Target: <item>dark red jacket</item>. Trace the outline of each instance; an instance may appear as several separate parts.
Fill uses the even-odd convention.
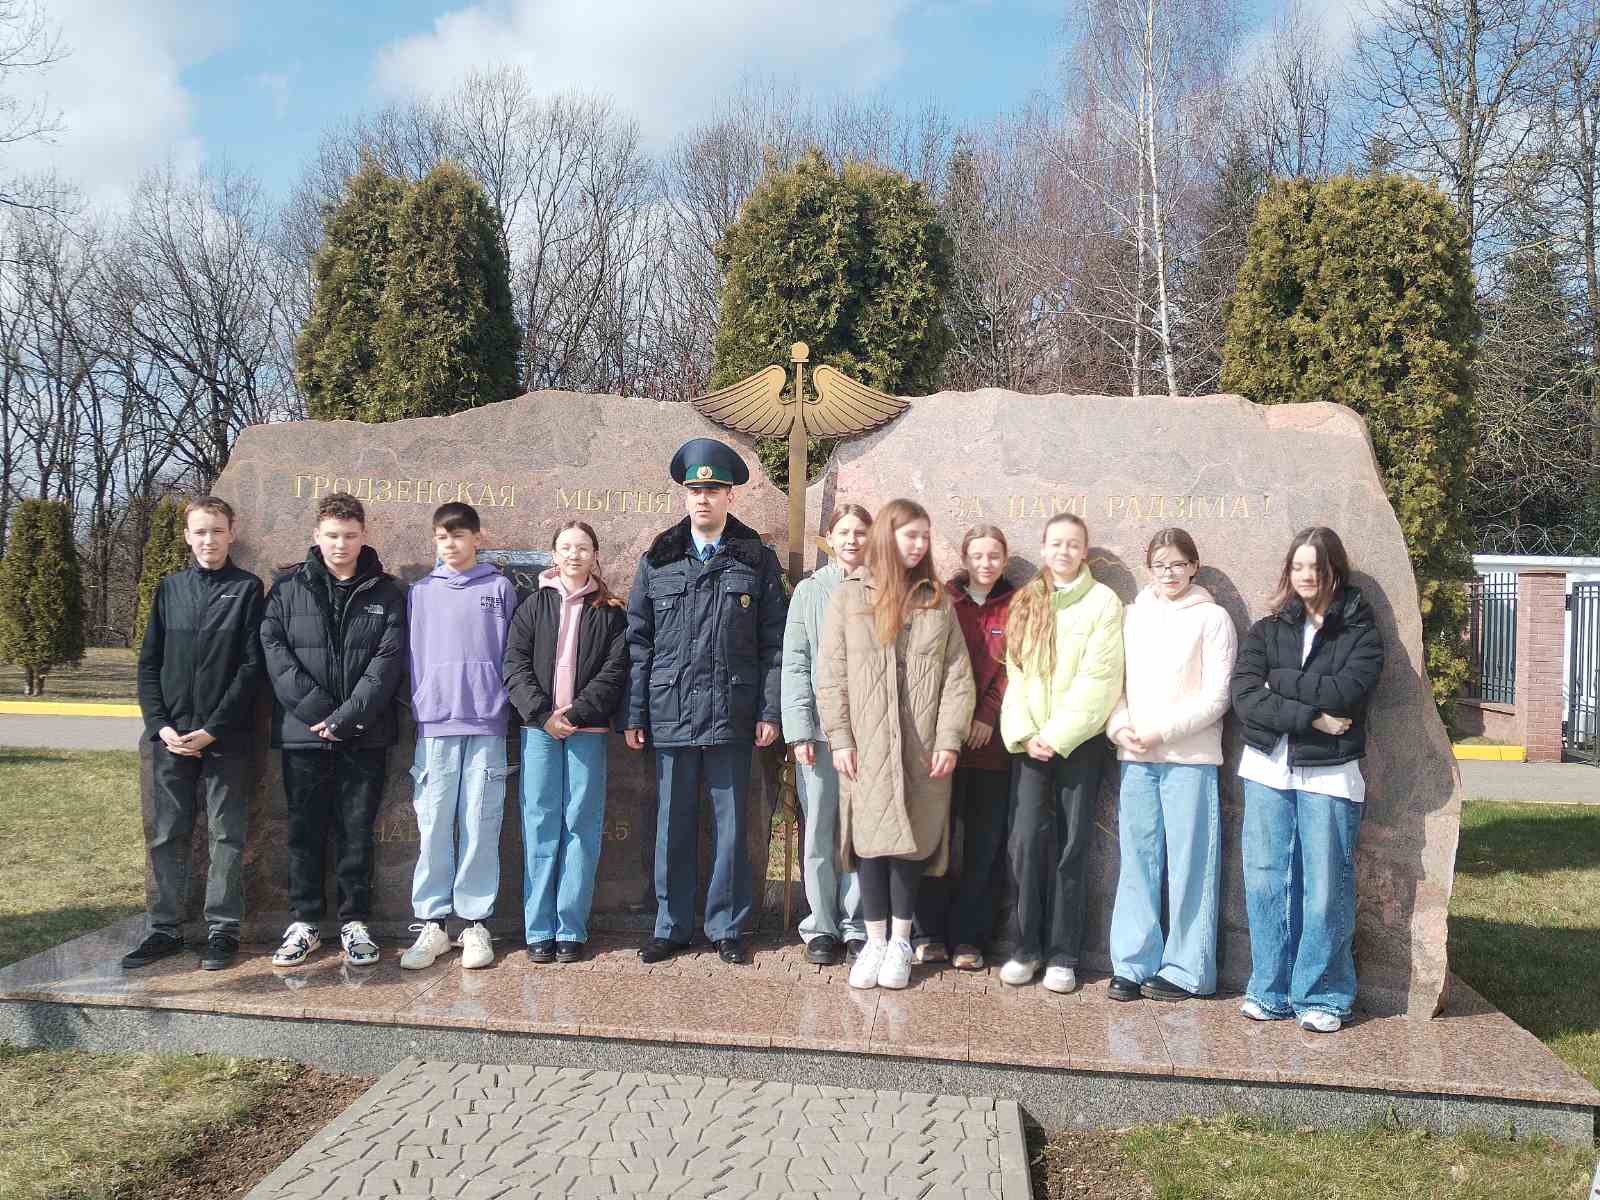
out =
[[[968,648],[978,697],[973,719],[993,726],[995,731],[988,744],[977,750],[962,748],[957,767],[1009,772],[1011,758],[999,735],[1000,712],[1007,681],[1005,666],[1005,633],[1010,602],[1015,590],[1012,584],[1003,577],[997,580],[987,599],[981,606],[973,601],[962,585],[966,578],[964,573],[958,575],[947,584]]]

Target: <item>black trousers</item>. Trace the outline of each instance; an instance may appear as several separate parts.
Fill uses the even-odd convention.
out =
[[[150,930],[178,937],[187,911],[190,879],[192,834],[199,804],[204,803],[209,851],[204,907],[208,933],[238,937],[243,908],[242,863],[247,829],[250,786],[248,755],[207,750],[198,758],[172,754],[159,740],[153,746],[153,783],[147,849],[151,872],[148,912]]]
[[[861,891],[863,919],[867,921],[885,921],[892,916],[904,920],[912,920],[916,909],[918,890],[926,860],[886,857],[862,857],[857,859],[857,873]]]
[[[1044,961],[1048,965],[1077,966],[1085,927],[1087,854],[1097,794],[1108,753],[1108,742],[1096,734],[1064,758],[1056,754],[1043,763],[1025,754],[1014,757],[1009,858],[1017,893],[1014,958],[1024,961]]]
[[[922,880],[918,896],[914,935],[947,943],[951,947],[963,945],[985,948],[990,941],[997,902],[996,885],[1009,821],[1011,772],[958,767],[952,778],[951,821],[961,823],[961,866],[959,875],[928,876]]]
[[[335,850],[335,872],[339,922],[368,919],[371,908],[371,880],[374,856],[373,827],[381,803],[386,766],[386,749],[283,749],[282,766],[287,803],[288,901],[294,920],[317,924],[325,914],[324,878],[326,847],[331,832]]]

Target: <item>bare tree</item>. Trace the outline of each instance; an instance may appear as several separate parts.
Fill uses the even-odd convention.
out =
[[[1377,109],[1376,128],[1401,165],[1440,179],[1467,220],[1475,255],[1486,249],[1483,240],[1508,206],[1529,196],[1529,154],[1539,146],[1541,122],[1536,119],[1551,83],[1559,35],[1557,0],[1374,0],[1367,29],[1357,44],[1356,57],[1360,96]]]
[[[40,0],[0,0],[0,147],[52,137],[61,128],[59,114],[44,95],[25,100],[14,91],[19,76],[47,68],[65,55],[58,27],[50,21]],[[58,200],[53,190],[41,181],[8,176],[0,186],[0,206],[25,209],[53,210]]]
[[[1560,84],[1552,91],[1551,110],[1555,202],[1562,215],[1558,227],[1580,267],[1590,361],[1600,373],[1600,273],[1597,269],[1597,239],[1600,234],[1600,87],[1600,6],[1593,0],[1577,0],[1569,9],[1558,79]]]
[[[295,405],[290,361],[284,359],[284,300],[292,268],[273,247],[274,223],[255,180],[228,168],[189,176],[169,167],[149,173],[137,188],[108,279],[118,321],[133,350],[159,368],[153,375],[134,373],[128,378],[174,436],[174,454],[199,487],[209,487],[225,465],[235,437],[244,426],[289,416]]]
[[[1240,99],[1239,124],[1258,150],[1260,166],[1271,176],[1322,177],[1329,165],[1342,71],[1326,42],[1320,27],[1303,0],[1292,0],[1272,17],[1262,54],[1247,78]]]

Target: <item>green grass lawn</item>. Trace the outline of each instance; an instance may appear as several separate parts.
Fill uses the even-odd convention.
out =
[[[1452,969],[1600,1086],[1600,991],[1592,982],[1600,954],[1600,808],[1467,802],[1464,811],[1450,934]],[[1368,1200],[1441,1196],[1507,1199],[1585,1195],[1593,1163],[1591,1151],[1477,1134],[1443,1137],[1408,1130],[1312,1131],[1237,1118],[1140,1127],[1119,1133],[1104,1148],[1128,1174],[1129,1190],[1084,1193],[1061,1181],[1085,1176],[1048,1169],[1050,1195],[1153,1195],[1160,1198]],[[283,1066],[194,1056],[139,1056],[9,1051],[0,1046],[0,1200],[122,1199],[194,1145],[202,1130],[242,1119],[281,1083]],[[0,966],[141,909],[143,901],[136,753],[0,750]],[[1061,1134],[1044,1151],[1048,1165],[1070,1154],[1073,1135]],[[775,864],[781,864],[782,840],[776,836]]]
[[[136,652],[130,649],[90,648],[79,666],[54,668],[46,677],[44,695],[35,699],[60,701],[91,700],[131,701],[136,699]],[[0,664],[0,699],[24,699],[25,678],[21,670],[9,664]]]
[[[138,788],[138,754],[131,751],[97,752],[0,748],[0,903],[0,967],[143,909],[143,847]]]

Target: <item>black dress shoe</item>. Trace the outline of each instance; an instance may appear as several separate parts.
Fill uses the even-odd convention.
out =
[[[866,940],[862,938],[847,939],[845,944],[847,961],[853,965],[866,945]]]
[[[1107,995],[1111,1000],[1125,1002],[1136,1001],[1141,998],[1140,985],[1124,977],[1114,975],[1107,986]]]
[[[556,943],[552,940],[542,940],[529,945],[526,952],[528,959],[532,962],[540,964],[547,964],[556,960]]]
[[[1145,998],[1161,1001],[1181,1001],[1193,998],[1193,993],[1156,975],[1140,985],[1140,992]]]
[[[724,963],[735,964],[741,964],[747,961],[746,953],[743,939],[738,937],[731,937],[717,940],[715,944],[719,957]]]
[[[806,944],[805,953],[805,960],[809,963],[817,965],[834,965],[840,961],[843,949],[838,939],[828,934],[819,934]]]
[[[142,967],[178,953],[185,949],[181,939],[164,933],[152,932],[134,949],[122,957],[121,966],[127,970]]]
[[[579,941],[560,940],[555,943],[554,953],[555,961],[562,963],[574,963],[579,961],[583,958],[584,943]]]
[[[675,941],[665,938],[651,937],[638,952],[641,961],[648,964],[664,961],[687,949],[688,943]]]
[[[224,970],[232,964],[238,952],[239,944],[238,939],[230,935],[221,933],[213,933],[208,937],[205,949],[200,956],[199,964],[201,969],[211,971]]]

